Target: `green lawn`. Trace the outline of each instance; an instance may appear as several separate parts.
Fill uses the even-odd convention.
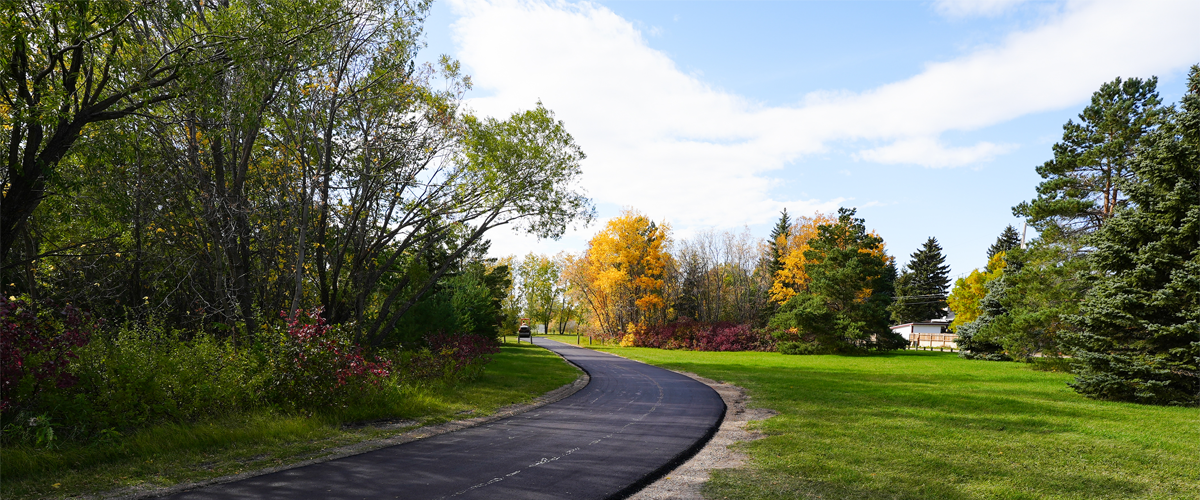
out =
[[[3,449],[0,458],[0,497],[8,499],[75,496],[137,486],[161,487],[291,463],[327,455],[333,448],[396,434],[397,430],[382,431],[371,427],[352,429],[341,426],[352,415],[420,420],[424,425],[487,415],[504,406],[525,402],[574,380],[580,372],[549,351],[526,344],[517,346],[511,338],[478,379],[460,385],[397,388],[396,404],[381,414],[381,409],[349,409],[341,415],[307,416],[260,413],[221,421],[155,427],[106,443],[66,446],[51,450],[14,447]]]
[[[708,497],[759,499],[779,498],[880,499],[934,498],[1075,499],[1200,499],[1200,408],[1153,407],[1083,399],[1066,386],[1070,374],[1036,371],[1020,363],[968,361],[948,352],[908,351],[869,356],[786,356],[775,353],[725,353],[606,347],[607,351],[672,369],[692,372],[747,388],[753,405],[775,409],[781,414],[757,425],[767,437],[743,446],[753,459],[743,468],[716,472],[704,491]]]

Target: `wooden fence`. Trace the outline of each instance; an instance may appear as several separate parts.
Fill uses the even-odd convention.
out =
[[[956,343],[957,339],[957,334],[945,333],[913,333],[908,335],[910,342],[909,349],[915,349],[949,351],[958,351]]]

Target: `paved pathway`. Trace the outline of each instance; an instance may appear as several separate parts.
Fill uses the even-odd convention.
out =
[[[320,498],[339,499],[600,499],[625,497],[666,472],[700,448],[718,427],[726,407],[717,393],[703,384],[679,374],[634,361],[541,338],[535,342],[566,357],[589,373],[591,382],[574,395],[532,411],[488,424],[340,459],[171,495],[175,499],[261,498],[280,499]]]

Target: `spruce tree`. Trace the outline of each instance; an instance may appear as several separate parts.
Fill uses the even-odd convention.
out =
[[[990,246],[987,252],[987,257],[990,261],[997,253],[1006,252],[1020,245],[1020,236],[1012,225],[1008,225],[997,239],[995,243]]]
[[[782,268],[782,261],[786,249],[787,241],[790,235],[792,223],[785,207],[782,211],[781,216],[770,235],[770,246],[771,250],[770,259],[768,266],[771,278],[774,279],[775,273]]]
[[[930,237],[919,250],[913,253],[895,285],[896,300],[889,309],[895,323],[907,323],[919,321],[925,321],[942,317],[946,306],[946,294],[950,283],[949,276],[949,266],[945,264],[945,258],[936,238]]]
[[[1122,185],[1132,203],[1118,212],[1089,240],[1095,249],[1089,256],[1091,271],[1080,275],[1095,281],[1080,305],[1080,313],[1071,320],[1081,327],[1081,331],[1064,339],[1073,357],[1076,380],[1070,384],[1077,392],[1096,398],[1159,404],[1200,405],[1200,244],[1200,128],[1200,66],[1191,67],[1187,94],[1183,97],[1182,110],[1147,139],[1132,165],[1133,177]]]

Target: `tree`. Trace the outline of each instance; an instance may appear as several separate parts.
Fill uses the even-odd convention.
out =
[[[987,293],[980,305],[991,317],[989,323],[977,329],[979,341],[993,345],[1008,356],[1019,361],[1031,361],[1036,354],[1047,358],[1060,356],[1060,338],[1077,328],[1067,319],[1075,313],[1086,289],[1080,275],[1089,273],[1085,259],[1071,257],[1080,254],[1079,242],[1061,242],[1053,243],[1037,238],[1026,249],[1014,248],[989,265],[1001,271],[996,278],[986,284]]]
[[[1070,385],[1078,392],[1096,398],[1158,404],[1199,405],[1200,401],[1200,247],[1200,130],[1200,65],[1191,67],[1181,112],[1171,113],[1163,127],[1145,137],[1130,168],[1132,175],[1117,186],[1129,195],[1129,203],[1118,208],[1111,219],[1090,241],[1096,249],[1087,257],[1094,271],[1087,276],[1094,282],[1074,319],[1082,331],[1065,339],[1073,358],[1076,378]]]
[[[854,217],[856,210],[841,208],[836,223],[819,225],[817,237],[810,241],[810,247],[805,253],[808,274],[811,279],[805,291],[790,298],[771,321],[772,326],[783,329],[796,329],[802,337],[810,337],[825,348],[837,350],[852,348],[865,343],[874,335],[879,345],[894,348],[893,332],[889,329],[887,307],[893,301],[895,270],[892,258],[886,255],[882,238],[866,231],[864,220]]]
[[[964,325],[973,322],[983,315],[981,304],[987,292],[986,285],[1001,276],[1006,265],[1003,252],[989,258],[986,271],[982,272],[978,269],[973,270],[968,276],[957,279],[948,297],[947,302],[949,308],[956,316],[949,326],[952,331],[956,331]]]
[[[770,235],[768,242],[770,252],[769,255],[768,269],[772,277],[783,267],[783,259],[787,250],[792,227],[792,222],[785,207],[782,211],[780,218],[777,222]]]
[[[653,221],[632,209],[627,209],[621,215],[609,221],[604,229],[592,238],[584,255],[573,260],[568,272],[569,281],[583,296],[603,332],[612,336],[631,324],[642,325],[661,323],[666,320],[666,302],[664,298],[665,272],[672,258],[669,252],[670,226]]]
[[[806,267],[809,262],[806,253],[810,248],[809,242],[817,236],[819,225],[837,223],[837,217],[817,212],[813,217],[801,217],[795,221],[788,232],[787,244],[783,252],[780,268],[772,274],[772,284],[768,293],[772,302],[782,304],[796,294],[806,290],[809,280]]]
[[[949,266],[945,264],[945,258],[942,254],[942,249],[935,238],[930,237],[919,250],[913,253],[896,283],[897,296],[890,308],[892,320],[897,323],[908,323],[918,321],[925,321],[942,317],[946,306],[946,294],[949,284]]]
[[[158,9],[135,2],[47,2],[7,3],[1,26],[5,70],[0,73],[0,90],[5,106],[3,130],[7,139],[2,152],[5,161],[3,201],[0,205],[0,262],[7,263],[17,235],[45,197],[48,183],[64,186],[57,167],[90,124],[127,117],[179,95],[178,81],[189,66],[214,56],[204,48],[206,33],[182,28],[185,23],[201,29],[207,27],[190,21],[194,13]]]
[[[518,286],[521,290],[520,295],[524,298],[526,315],[533,320],[535,324],[545,324],[548,332],[551,320],[556,317],[556,310],[560,305],[560,296],[564,295],[564,290],[559,286],[561,270],[557,261],[553,258],[542,255],[538,255],[531,252],[521,262],[517,270]]]
[[[1012,225],[1008,225],[997,239],[995,243],[990,246],[987,252],[987,259],[990,261],[996,254],[1009,251],[1020,246],[1020,236]]]
[[[1037,188],[1038,198],[1014,207],[1013,214],[1028,218],[1029,223],[1040,230],[1044,237],[1058,235],[1070,237],[1095,231],[1129,201],[1122,186],[1132,173],[1130,162],[1143,137],[1159,123],[1163,110],[1156,88],[1157,79],[1153,77],[1144,81],[1135,77],[1124,81],[1120,77],[1103,85],[1093,95],[1090,104],[1079,115],[1080,122],[1069,121],[1064,126],[1063,140],[1053,146],[1054,158],[1036,169],[1044,180]]]
[[[760,266],[769,255],[769,250],[760,253],[760,245],[746,229],[741,232],[707,230],[675,245],[674,265],[667,282],[673,285],[670,300],[677,316],[690,318],[705,323],[728,321],[743,323],[755,323],[760,321],[765,307],[765,293],[769,283]]]

